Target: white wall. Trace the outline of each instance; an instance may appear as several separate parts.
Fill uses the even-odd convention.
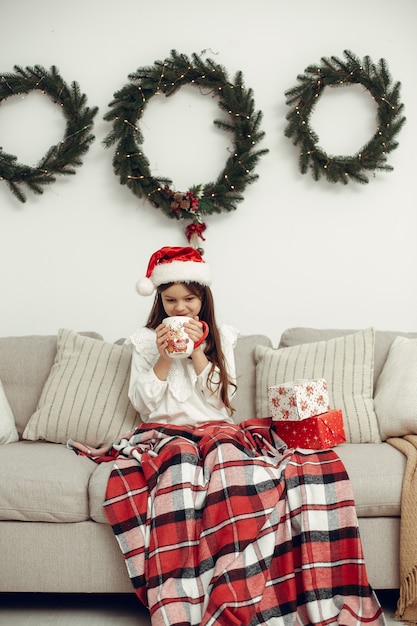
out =
[[[293,325],[416,330],[417,204],[415,199],[417,86],[415,77],[417,5],[416,0],[285,1],[279,0],[234,0],[114,1],[1,0],[0,72],[13,72],[13,65],[56,65],[66,82],[77,81],[90,106],[99,106],[94,128],[95,140],[75,176],[56,181],[40,196],[29,195],[25,205],[12,196],[5,182],[0,182],[1,335],[55,333],[59,327],[98,330],[109,342],[126,335],[144,322],[152,302],[135,294],[134,283],[144,274],[150,253],[164,245],[186,245],[182,225],[135,197],[112,172],[112,152],[101,145],[111,126],[102,120],[115,91],[125,84],[129,73],[170,55],[171,48],[189,55],[205,50],[233,76],[238,69],[254,92],[256,108],[263,111],[265,139],[261,146],[270,149],[256,170],[261,178],[247,189],[244,200],[235,212],[207,217],[206,259],[212,265],[218,317],[247,332],[265,332],[276,342],[282,330]],[[400,81],[407,122],[398,137],[400,146],[388,158],[395,171],[375,174],[368,185],[332,185],[298,173],[298,151],[284,135],[286,108],[284,93],[310,63],[320,62],[321,56],[342,56],[345,48],[361,57],[386,58],[394,80]],[[218,111],[216,100],[187,90],[168,100],[153,98],[142,121],[146,136],[144,147],[155,171],[172,178],[177,190],[209,181],[224,167],[227,136],[212,126]],[[32,165],[63,135],[63,123],[58,109],[45,95],[32,94],[6,100],[0,107],[0,146]],[[333,101],[321,98],[314,120],[330,150],[350,154],[376,131],[368,99],[344,92]]]

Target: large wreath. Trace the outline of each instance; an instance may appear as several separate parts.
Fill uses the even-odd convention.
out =
[[[344,50],[345,61],[333,56],[329,59],[323,57],[321,65],[311,65],[306,68],[304,74],[298,76],[298,84],[286,92],[287,104],[293,107],[286,117],[288,124],[285,130],[285,136],[293,138],[293,143],[300,146],[299,168],[304,175],[310,168],[316,182],[323,174],[329,182],[340,182],[347,184],[350,179],[367,184],[368,178],[364,172],[368,170],[390,170],[394,168],[387,164],[387,154],[399,145],[394,139],[406,120],[401,114],[404,106],[399,100],[400,82],[392,83],[386,61],[382,58],[376,66],[367,55],[361,62],[352,52]],[[377,105],[377,128],[372,138],[354,156],[340,156],[328,155],[319,145],[319,138],[310,125],[309,120],[312,111],[325,87],[352,84],[360,84],[371,93]]]
[[[234,82],[230,82],[224,68],[208,59],[204,62],[197,54],[193,54],[191,60],[185,55],[172,50],[171,56],[164,61],[156,61],[153,66],[140,68],[128,77],[130,82],[117,92],[104,119],[113,123],[113,127],[103,143],[108,147],[117,144],[113,160],[114,171],[120,178],[120,183],[126,185],[137,197],[145,197],[155,207],[161,209],[170,218],[191,220],[191,224],[185,229],[189,242],[194,235],[204,239],[202,234],[206,226],[203,221],[203,216],[217,212],[234,210],[238,202],[243,200],[242,193],[247,185],[259,178],[253,172],[259,157],[268,150],[255,150],[255,147],[265,134],[260,131],[261,112],[255,111],[251,89],[245,89],[241,72],[237,73]],[[171,189],[172,181],[168,178],[152,175],[148,159],[142,150],[143,136],[138,124],[150,99],[156,95],[172,96],[182,85],[192,84],[218,98],[219,106],[229,118],[213,120],[216,126],[233,134],[233,147],[224,167],[216,181],[193,185],[186,190]]]
[[[61,142],[49,148],[46,154],[34,168],[17,162],[17,157],[5,152],[0,148],[0,181],[5,180],[12,191],[20,201],[25,202],[26,198],[22,190],[24,186],[38,194],[42,194],[44,185],[55,182],[57,175],[68,175],[75,174],[74,167],[82,164],[80,157],[86,152],[94,138],[90,131],[93,125],[93,119],[97,112],[98,108],[90,108],[86,106],[86,96],[80,93],[78,84],[74,81],[69,88],[59,74],[55,66],[48,71],[37,64],[36,66],[23,68],[18,66],[14,66],[15,73],[0,75],[0,102],[13,95],[24,94],[37,90],[49,96],[53,101],[61,107],[66,121],[66,127],[65,134]]]

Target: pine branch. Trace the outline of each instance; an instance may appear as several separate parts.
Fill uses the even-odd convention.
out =
[[[286,117],[288,123],[284,131],[285,135],[293,140],[293,145],[300,145],[299,168],[303,175],[310,169],[316,182],[323,176],[330,182],[341,182],[346,185],[349,180],[365,183],[369,181],[363,170],[375,169],[388,171],[394,169],[386,164],[386,154],[399,145],[393,139],[406,121],[402,115],[403,105],[399,101],[400,82],[393,85],[386,62],[383,58],[375,65],[368,56],[361,60],[350,51],[345,50],[346,61],[333,56],[329,59],[322,56],[321,65],[307,67],[304,74],[297,77],[298,85],[286,91],[287,104],[292,107]],[[310,126],[309,117],[325,86],[359,83],[369,90],[377,105],[377,114],[378,126],[374,135],[358,154],[351,156],[343,156],[327,155],[318,145],[318,136]]]
[[[35,167],[23,166],[17,162],[17,158],[6,154],[0,148],[0,178],[6,180],[13,194],[22,202],[26,202],[26,196],[22,189],[24,187],[37,194],[42,194],[44,186],[56,181],[56,175],[70,175],[75,174],[74,167],[81,165],[81,155],[85,154],[94,138],[91,132],[94,118],[98,109],[86,107],[86,96],[80,92],[78,84],[73,82],[70,89],[64,82],[55,66],[51,67],[49,71],[39,65],[24,68],[16,65],[13,74],[4,74],[0,76],[0,102],[11,95],[19,93],[29,93],[36,90],[40,90],[56,103],[60,105],[66,120],[66,130],[63,140],[58,144],[49,148],[47,152]]]
[[[199,214],[233,210],[242,199],[240,192],[258,177],[250,173],[266,150],[255,150],[255,146],[263,139],[264,134],[260,129],[262,114],[255,111],[252,90],[244,88],[242,72],[237,72],[234,83],[230,81],[224,68],[210,59],[204,60],[196,53],[190,58],[173,50],[169,58],[164,61],[157,60],[153,66],[140,68],[129,75],[130,82],[115,94],[110,105],[111,109],[103,118],[113,124],[103,143],[106,147],[115,146],[116,155],[113,159],[113,167],[122,184],[126,184],[137,197],[145,197],[157,208],[161,208],[168,217],[175,219],[197,219]],[[173,197],[176,193],[170,189],[171,180],[153,177],[150,170],[149,163],[142,149],[143,138],[139,123],[148,102],[156,93],[163,93],[166,97],[173,96],[184,84],[192,84],[199,88],[210,91],[218,97],[219,108],[227,114],[227,119],[214,119],[215,126],[231,134],[234,151],[216,181],[202,185],[192,185],[184,195],[184,206],[193,198],[195,208],[198,199],[198,210],[181,208]],[[195,191],[201,187],[200,192]]]

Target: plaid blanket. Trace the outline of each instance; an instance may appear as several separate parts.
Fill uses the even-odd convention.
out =
[[[256,419],[233,425],[221,422],[198,428],[148,424],[141,425],[130,439],[120,440],[114,444],[115,463],[107,487],[105,510],[126,561],[129,574],[137,596],[149,608],[153,626],[314,625],[342,624],[347,626],[385,623],[380,607],[367,579],[351,487],[342,462],[332,450],[309,453],[288,449],[275,432],[270,419]]]

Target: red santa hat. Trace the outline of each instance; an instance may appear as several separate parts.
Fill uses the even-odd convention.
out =
[[[145,277],[139,280],[136,285],[136,289],[139,294],[144,296],[151,295],[158,286],[162,284],[182,282],[195,282],[208,287],[211,283],[211,275],[209,265],[202,258],[198,251],[191,247],[163,247],[152,255],[150,259]]]

